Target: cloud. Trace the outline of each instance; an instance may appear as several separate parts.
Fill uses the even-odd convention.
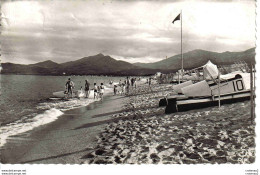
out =
[[[173,24],[170,22],[179,14],[181,8],[183,15],[183,48],[184,52],[190,51],[196,49],[202,49],[220,52],[229,51],[241,51],[255,46],[255,8],[254,1],[220,1],[178,1],[176,2],[168,1],[63,1],[23,1],[5,2],[2,7],[2,11],[4,18],[2,22],[3,27],[1,39],[2,51],[2,61],[5,62],[9,61],[19,63],[33,63],[50,59],[59,63],[74,60],[86,56],[102,53],[113,56],[117,59],[126,60],[130,62],[151,62],[160,60],[180,53],[180,20]]]

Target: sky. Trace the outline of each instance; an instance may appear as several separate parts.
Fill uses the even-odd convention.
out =
[[[2,24],[0,40],[1,44],[1,62],[9,62],[21,64],[30,64],[46,60],[50,60],[60,63],[76,60],[83,57],[95,55],[101,53],[105,55],[109,55],[115,59],[127,61],[131,63],[138,62],[142,62],[146,63],[159,61],[168,57],[176,55],[181,53],[181,22],[177,21],[172,25],[173,20],[182,10],[183,53],[197,49],[201,49],[218,52],[233,51],[243,51],[255,46],[255,0],[239,1],[147,1],[96,1],[92,0],[84,1],[79,0],[73,1],[66,0],[38,1],[9,1],[3,2],[1,7],[2,17],[1,24]]]

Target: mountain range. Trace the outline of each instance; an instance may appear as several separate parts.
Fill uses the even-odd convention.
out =
[[[221,53],[213,52],[202,50],[194,50],[183,54],[184,65],[184,69],[190,69],[198,67],[203,65],[207,63],[208,60],[217,65],[227,65],[234,64],[234,62],[243,61],[244,61],[248,64],[254,64],[255,62],[255,48],[252,48],[242,52],[225,52]],[[179,54],[157,62],[151,63],[135,63],[134,65],[145,68],[154,69],[170,69],[177,70],[181,68],[181,54]]]
[[[137,75],[151,75],[157,72],[169,73],[170,72],[175,72],[181,68],[181,55],[176,55],[166,59],[157,62],[151,63],[136,63],[132,64],[124,61],[116,60],[110,56],[106,56],[102,54],[86,57],[73,61],[63,63],[59,64],[54,62],[50,60],[45,61],[34,64],[24,65],[22,64],[4,63],[1,64],[2,68],[1,74],[22,74],[29,75],[27,74],[36,75],[112,75],[116,76]],[[244,61],[250,64],[255,63],[255,48],[252,48],[242,52],[225,52],[221,53],[213,52],[202,50],[194,50],[183,54],[184,62],[184,69],[189,69],[201,66],[205,64],[209,60],[215,64],[220,65],[225,65],[232,64],[238,61]]]

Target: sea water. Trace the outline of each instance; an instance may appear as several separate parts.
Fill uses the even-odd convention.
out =
[[[94,99],[79,98],[74,98],[68,100],[53,98],[53,92],[64,91],[66,82],[69,77],[65,76],[46,76],[24,75],[0,75],[0,125],[1,123],[0,130],[1,136],[0,147],[6,143],[6,139],[10,136],[25,132],[31,130],[36,127],[52,122],[62,115],[64,111],[75,108],[85,106],[95,101]],[[109,85],[109,81],[117,82],[125,77],[90,76],[72,76],[71,78],[75,85],[75,90],[85,89],[84,88],[86,78],[90,84],[90,88],[93,88],[94,84],[100,85],[100,83],[105,83],[105,94],[113,91],[112,87]]]

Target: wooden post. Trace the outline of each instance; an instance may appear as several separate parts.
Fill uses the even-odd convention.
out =
[[[178,84],[180,84],[180,79],[179,70],[178,73]]]
[[[219,97],[218,101],[219,109],[221,104],[220,101],[220,71],[218,74],[218,99]]]
[[[250,85],[251,95],[250,99],[251,103],[251,122],[253,125],[254,115],[254,93],[253,80],[254,82],[253,77],[253,66],[251,63],[250,70]]]
[[[256,98],[255,93],[255,74],[256,70],[255,69],[255,65],[253,65],[253,118],[255,121],[255,96]]]

